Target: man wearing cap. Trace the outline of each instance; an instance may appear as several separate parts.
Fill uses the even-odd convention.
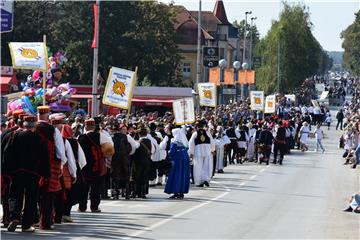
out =
[[[16,133],[12,142],[11,161],[8,166],[8,170],[11,174],[12,178],[12,183],[10,189],[9,199],[10,215],[10,219],[11,221],[8,227],[8,231],[14,232],[21,219],[22,231],[25,232],[32,232],[35,230],[32,226],[35,219],[35,214],[37,210],[37,199],[39,188],[39,181],[40,177],[46,178],[50,177],[50,170],[48,158],[48,149],[43,147],[38,147],[42,145],[41,138],[35,131],[37,117],[29,116],[24,117],[24,130]]]
[[[204,187],[204,185],[208,187],[212,176],[213,168],[213,154],[215,150],[215,146],[214,141],[210,133],[205,130],[206,123],[205,120],[201,120],[197,125],[197,130],[192,135],[189,142],[189,153],[193,160],[193,167],[195,184],[200,187]]]
[[[135,171],[135,191],[132,197],[146,198],[146,194],[148,193],[149,181],[150,174],[152,161],[151,158],[155,151],[154,147],[151,141],[148,137],[148,130],[144,127],[139,130],[139,146],[132,157],[134,161]]]
[[[107,168],[104,154],[101,146],[102,138],[107,138],[100,133],[100,128],[96,124],[94,119],[89,119],[85,121],[85,129],[86,133],[79,136],[78,140],[85,153],[87,163],[82,170],[84,177],[84,192],[82,192],[80,201],[79,206],[79,211],[85,212],[87,208],[87,198],[90,190],[90,207],[91,211],[95,213],[100,212],[99,206],[101,199],[101,193],[104,180],[104,177],[107,173]]]
[[[7,159],[7,149],[10,144],[12,137],[14,132],[19,129],[19,122],[21,127],[21,122],[18,121],[20,115],[24,115],[24,111],[21,109],[13,112],[12,116],[12,120],[15,125],[13,127],[9,128],[2,132],[1,137],[1,200],[3,211],[3,217],[2,221],[5,227],[7,227],[9,223],[9,219],[10,215],[8,201],[10,182],[11,184],[11,178],[9,174],[7,173],[6,166],[5,162],[11,161],[11,158]]]
[[[62,140],[64,144],[64,148],[66,157],[66,161],[61,163],[62,169],[62,175],[60,179],[62,188],[60,192],[56,194],[55,193],[54,206],[55,213],[54,220],[55,223],[61,223],[64,210],[65,202],[65,197],[66,193],[70,190],[71,186],[76,180],[76,169],[77,171],[76,164],[74,154],[70,144],[62,135]],[[62,131],[63,126],[66,115],[62,113],[56,113],[49,116],[51,123],[57,130]]]
[[[159,145],[162,141],[162,137],[160,133],[156,132],[156,130],[157,126],[156,126],[155,122],[151,122],[149,125],[150,132],[148,133],[147,137],[152,143],[155,151],[154,152],[151,157],[152,161],[152,166],[150,178],[151,181],[150,186],[155,186],[156,181],[157,177],[161,178],[162,179],[163,174],[161,169],[160,167],[161,157],[161,153]]]
[[[276,135],[274,139],[274,158],[273,163],[276,164],[277,162],[277,158],[278,152],[279,150],[280,154],[279,164],[282,165],[283,160],[286,149],[286,130],[284,126],[282,121],[279,121],[276,127]]]
[[[225,131],[225,135],[229,138],[231,142],[229,145],[227,153],[228,153],[229,164],[235,164],[234,160],[237,152],[237,136],[235,130],[235,128],[232,121],[229,121],[228,126],[228,127]]]
[[[66,172],[66,164],[64,167],[64,184],[67,189],[66,192],[66,198],[64,204],[63,214],[62,221],[67,222],[73,222],[73,220],[70,215],[71,215],[71,210],[72,206],[79,203],[80,196],[79,192],[83,189],[83,181],[82,177],[81,170],[86,164],[86,159],[83,150],[77,140],[78,139],[72,138],[73,134],[72,129],[69,125],[65,124],[62,128],[61,132],[62,136],[69,144],[64,146],[68,149],[70,145],[72,151],[75,159],[76,169],[76,178],[68,179],[71,175],[70,172],[71,168],[67,169],[69,170],[68,178],[67,176],[68,182],[65,178]],[[70,152],[70,150],[66,150],[66,152]]]
[[[123,124],[119,125],[117,121],[111,125],[112,138],[114,145],[115,153],[112,157],[111,166],[111,176],[113,185],[112,187],[114,188],[116,197],[118,198],[119,194],[118,188],[122,188],[125,193],[125,198],[130,200],[130,165],[129,156],[133,154],[140,144],[134,140],[131,136],[127,134],[127,127]]]
[[[66,163],[67,159],[65,153],[65,148],[63,140],[60,131],[49,123],[50,106],[38,106],[38,123],[36,127],[36,132],[41,136],[42,142],[42,146],[47,147],[48,151],[48,160],[51,172],[50,177],[44,178],[40,180],[40,228],[45,230],[49,230],[53,229],[53,210],[54,202],[56,195],[60,192],[62,188],[61,184],[60,179],[62,175],[62,165]]]
[[[264,157],[263,161],[267,161],[266,162],[268,166],[270,158],[271,152],[271,148],[273,141],[273,136],[272,134],[265,123],[264,123],[262,127],[262,130],[259,135],[259,148],[261,149],[261,153],[262,153]],[[260,158],[259,160],[260,164],[262,161]]]

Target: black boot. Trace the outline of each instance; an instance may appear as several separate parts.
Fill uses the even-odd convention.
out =
[[[350,206],[342,211],[346,212],[352,212],[353,210]]]

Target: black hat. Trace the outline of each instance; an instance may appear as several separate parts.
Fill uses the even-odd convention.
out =
[[[149,125],[149,129],[152,131],[155,131],[157,126],[156,126],[155,122],[151,122]]]

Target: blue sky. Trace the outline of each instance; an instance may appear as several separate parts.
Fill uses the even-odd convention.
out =
[[[313,33],[325,50],[332,51],[344,51],[341,47],[342,40],[340,38],[340,33],[349,25],[353,22],[355,18],[354,13],[360,9],[360,0],[318,0],[290,1],[288,0],[289,3],[304,3],[307,7],[308,5],[311,16],[311,20],[313,24]],[[272,20],[278,19],[279,13],[281,9],[281,1],[277,0],[223,0],[229,21],[240,20],[245,18],[244,14],[246,10],[253,12],[252,16],[257,17],[256,24],[260,32],[261,37],[265,36],[271,25]],[[175,4],[184,6],[189,10],[198,10],[198,0],[174,0]],[[213,10],[216,0],[202,0],[202,10],[209,11]],[[172,0],[160,0],[161,2],[170,3]]]

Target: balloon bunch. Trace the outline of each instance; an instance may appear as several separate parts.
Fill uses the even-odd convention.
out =
[[[47,86],[45,93],[42,87],[43,73],[36,69],[32,74],[28,76],[26,82],[21,83],[22,91],[19,99],[10,101],[7,106],[9,115],[15,110],[22,109],[27,113],[34,114],[37,112],[37,106],[42,105],[44,93],[45,95],[46,104],[50,106],[53,111],[71,111],[71,107],[69,105],[69,98],[76,93],[76,89],[71,87],[69,83],[57,85],[61,78],[63,65],[68,61],[63,51],[58,51],[55,55],[49,53],[48,70],[46,74]]]

